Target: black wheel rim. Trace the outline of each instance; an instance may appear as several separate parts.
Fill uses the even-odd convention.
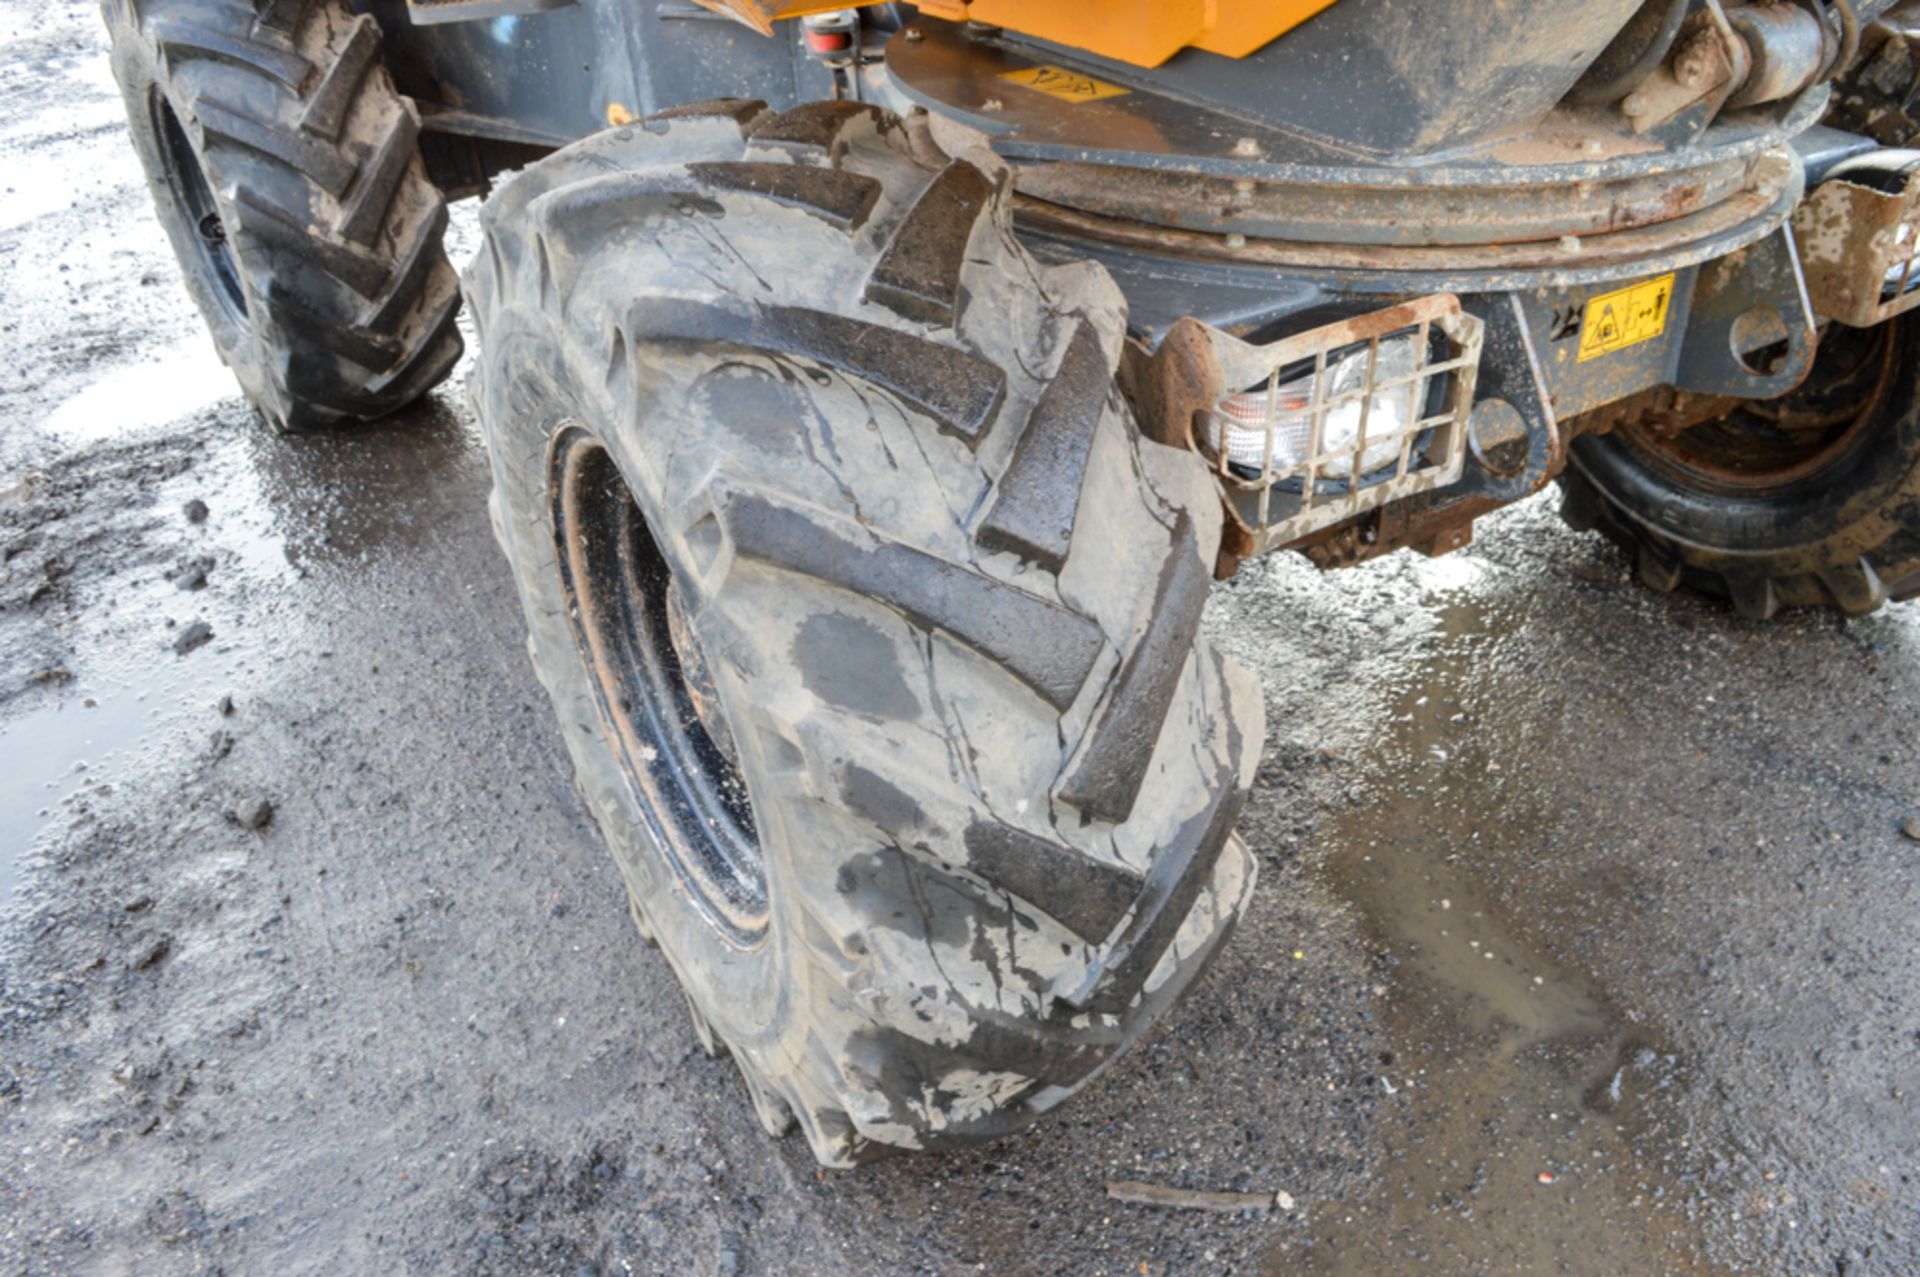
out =
[[[559,431],[552,448],[548,477],[556,553],[569,614],[605,725],[656,840],[709,921],[738,943],[751,944],[766,930],[767,886],[752,804],[706,656],[693,634],[679,586],[606,446],[585,430],[571,424]]]
[[[246,321],[246,304],[238,264],[219,208],[198,157],[178,117],[165,97],[156,90],[151,97],[151,111],[170,192],[192,240],[197,268],[214,284],[213,291],[228,316],[238,324]]]

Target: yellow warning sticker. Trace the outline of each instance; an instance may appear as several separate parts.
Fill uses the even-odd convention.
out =
[[[1064,101],[1075,103],[1094,101],[1129,94],[1129,89],[1085,75],[1054,66],[1043,65],[1004,73],[1000,77]]]
[[[1664,333],[1671,301],[1675,275],[1669,274],[1596,297],[1586,304],[1577,361],[1584,362],[1652,339]]]

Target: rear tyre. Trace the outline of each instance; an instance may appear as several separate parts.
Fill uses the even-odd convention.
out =
[[[1681,585],[1729,601],[1747,618],[1768,619],[1783,607],[1829,607],[1854,616],[1920,593],[1920,320],[1910,313],[1868,330],[1829,326],[1807,381],[1783,399],[1742,405],[1718,419],[1669,434],[1644,421],[1576,439],[1563,484],[1562,516],[1576,529],[1598,529],[1630,552],[1642,582],[1665,591]]]
[[[1262,739],[1257,685],[1196,637],[1218,531],[1218,505],[1197,458],[1140,440],[1111,378],[1124,323],[1118,291],[1096,267],[1040,268],[1012,238],[1004,177],[962,161],[927,170],[910,158],[896,120],[863,105],[827,102],[772,115],[753,102],[686,107],[572,145],[506,184],[482,212],[485,243],[466,283],[480,345],[473,386],[493,459],[495,521],[522,592],[536,668],[553,697],[583,792],[628,883],[637,920],[682,980],[702,1045],[735,1059],[769,1131],[799,1124],[822,1163],[845,1166],[889,1147],[933,1149],[1015,1130],[1083,1086],[1192,981],[1225,936],[1253,885],[1253,860],[1230,832]]]
[[[218,349],[254,405],[277,429],[297,430],[383,415],[414,401],[447,375],[460,355],[458,281],[441,248],[447,211],[418,154],[419,118],[411,102],[397,94],[380,59],[378,25],[338,0],[108,0],[102,9],[112,40],[112,65],[126,102],[132,140],[148,176],[159,216]]]

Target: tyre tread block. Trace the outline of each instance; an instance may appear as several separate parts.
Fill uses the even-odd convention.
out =
[[[401,111],[392,121],[369,161],[363,165],[351,198],[344,207],[336,232],[344,240],[370,246],[375,236],[385,223],[395,195],[417,148],[419,125],[414,109],[403,100]]]
[[[1143,884],[1139,875],[1093,860],[1072,849],[999,822],[975,821],[963,832],[969,868],[985,880],[1048,914],[1093,945],[1103,943],[1131,907]]]
[[[835,144],[856,124],[866,121],[878,128],[885,124],[885,113],[873,105],[842,100],[822,100],[807,103],[760,119],[749,128],[748,137],[755,145],[776,145],[789,149],[830,154]]]
[[[693,162],[687,166],[688,171],[710,188],[739,191],[761,196],[786,206],[801,209],[844,231],[854,231],[864,224],[881,195],[880,183],[869,177],[839,170],[781,163],[735,161],[731,162]]]
[[[724,519],[736,554],[823,580],[897,610],[919,626],[942,630],[1006,668],[1057,708],[1070,704],[1087,677],[1105,642],[1095,624],[1040,598],[904,545],[879,540],[867,546],[826,526],[827,520],[737,489],[726,497]]]
[[[1064,1029],[1049,1032],[1047,1026],[1012,1023],[974,1007],[971,1034],[962,1047],[930,1043],[889,1026],[876,1025],[864,1030],[847,1048],[856,1072],[871,1082],[875,1094],[886,1097],[893,1108],[892,1121],[925,1123],[925,1116],[912,1112],[900,1097],[921,1097],[944,1113],[939,1129],[953,1139],[974,1143],[998,1139],[1027,1124],[1020,1097],[1012,1097],[1002,1108],[969,1108],[965,1113],[946,1109],[949,1098],[943,1084],[953,1075],[1014,1072],[1056,1087],[1074,1087],[1112,1055],[1112,1044],[1088,1042],[1084,1034],[1069,1035]]]
[[[757,307],[749,312],[681,298],[650,297],[639,300],[629,314],[628,331],[635,340],[664,339],[735,343],[814,360],[877,385],[933,419],[941,429],[976,447],[997,414],[1006,392],[1006,376],[1000,368],[971,354],[905,333],[826,312],[797,307]]]
[[[297,92],[313,69],[311,63],[299,55],[259,41],[206,28],[190,22],[164,18],[153,21],[149,29],[170,61],[196,56],[255,71]]]
[[[256,7],[255,29],[268,31],[283,36],[290,36],[296,31],[307,6],[307,0],[261,0]]]
[[[626,229],[661,221],[699,216],[714,218],[725,216],[725,208],[682,171],[657,169],[636,171],[612,171],[589,177],[538,199],[531,207],[543,243],[554,238],[583,250]]]
[[[1674,591],[1683,579],[1683,565],[1676,556],[1646,540],[1641,540],[1638,545],[1635,558],[1636,573],[1640,581],[1649,588],[1662,593]]]
[[[643,118],[640,122],[643,127],[657,124],[665,126],[676,120],[725,118],[734,120],[744,131],[768,109],[765,102],[757,99],[718,98],[683,104],[655,112]],[[662,128],[650,131],[666,131]]]
[[[1201,556],[1191,518],[1182,511],[1173,532],[1171,553],[1162,569],[1146,631],[1127,656],[1078,763],[1056,793],[1061,800],[1099,818],[1118,823],[1130,815],[1196,635],[1211,582],[1211,571]]]
[[[1094,328],[1083,322],[1077,326],[1056,375],[1032,411],[978,533],[981,544],[989,549],[1009,551],[1057,573],[1065,563],[1092,443],[1107,402],[1113,379]]]
[[[274,159],[312,180],[330,194],[339,197],[353,181],[357,166],[336,148],[287,131],[270,122],[259,120],[240,109],[203,95],[196,104],[195,112],[205,132]]]
[[[366,390],[371,402],[385,405],[376,411],[384,412],[418,397],[445,375],[464,350],[463,342],[458,333],[456,319],[462,301],[456,289],[444,299],[423,326],[423,331],[436,335],[417,344],[402,363],[386,371]]]
[[[1888,601],[1888,590],[1870,560],[1863,556],[1850,564],[1838,564],[1821,573],[1821,580],[1826,591],[1840,609],[1850,615],[1858,616],[1873,612]]]
[[[274,247],[312,261],[366,298],[373,299],[388,280],[388,268],[375,255],[356,246],[337,243],[297,223],[269,201],[245,187],[238,187],[235,196],[235,203],[242,229]]]
[[[992,183],[976,166],[964,160],[953,160],[923,189],[869,274],[864,298],[917,321],[951,327],[957,323],[962,294],[961,275],[970,238],[993,193]]]
[[[1211,804],[1183,826],[1173,845],[1161,853],[1149,874],[1135,914],[1099,969],[1092,973],[1082,991],[1065,999],[1072,1006],[1097,1013],[1122,1014],[1140,991],[1188,916],[1202,889],[1212,880],[1213,871],[1239,817],[1245,796],[1233,776],[1225,773],[1215,782]]]
[[[368,14],[355,17],[348,40],[308,99],[300,120],[301,130],[329,141],[336,141],[348,115],[360,83],[371,67],[380,42],[380,33],[376,21]]]
[[[1773,578],[1759,575],[1727,574],[1724,578],[1729,597],[1739,615],[1749,621],[1759,622],[1770,620],[1779,609],[1780,604]]]
[[[375,297],[360,322],[363,327],[382,332],[392,331],[409,310],[418,293],[421,274],[443,259],[439,249],[448,223],[448,213],[444,198],[435,191],[433,212],[417,226],[411,241],[398,256],[391,272],[391,281],[379,296]],[[457,277],[448,271],[448,288],[458,293]]]
[[[403,347],[396,337],[375,332],[362,327],[345,325],[317,314],[276,281],[269,290],[268,301],[275,317],[284,327],[324,349],[349,359],[365,368],[377,370],[389,367],[400,357]]]
[[[1570,469],[1563,473],[1560,512],[1563,521],[1574,531],[1584,532],[1593,530],[1599,522],[1600,514],[1598,499],[1589,482],[1576,471]]]

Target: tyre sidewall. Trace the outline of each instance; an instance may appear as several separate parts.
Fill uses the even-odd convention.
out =
[[[701,1012],[725,1041],[741,1049],[765,1048],[781,1035],[788,1019],[792,893],[782,890],[791,865],[781,851],[787,841],[779,804],[762,802],[764,766],[751,732],[735,735],[754,808],[766,873],[769,915],[765,933],[752,948],[741,948],[709,921],[654,831],[644,800],[629,778],[599,704],[597,686],[580,651],[564,592],[551,519],[547,461],[554,436],[567,424],[583,425],[606,446],[676,573],[683,560],[633,447],[633,432],[611,424],[622,420],[606,395],[571,375],[566,355],[541,333],[503,331],[489,341],[484,364],[475,374],[491,396],[495,487],[500,499],[500,530],[527,612],[533,658],[554,702],[583,796],[595,814],[629,890],[643,905],[655,937]],[[723,710],[734,725],[744,721],[736,711],[737,688],[719,679]]]
[[[286,422],[285,397],[268,355],[271,343],[259,327],[265,307],[256,279],[258,256],[266,250],[248,241],[231,204],[233,185],[218,155],[209,154],[191,107],[200,85],[188,85],[166,72],[149,38],[118,14],[110,14],[113,43],[112,66],[124,98],[132,142],[146,175],[158,218],[168,237],[189,292],[201,312],[218,352],[251,400],[282,426]],[[172,187],[164,143],[158,134],[153,110],[156,98],[164,101],[179,122],[199,162],[232,244],[246,312],[244,323],[231,313],[200,247],[198,228],[191,224]]]
[[[1920,491],[1920,324],[1896,318],[1893,380],[1857,439],[1843,455],[1816,472],[1764,492],[1746,494],[1693,487],[1618,434],[1583,436],[1573,444],[1573,464],[1621,516],[1671,542],[1755,564],[1769,576],[1783,576],[1817,567],[1810,559],[1852,560],[1871,552],[1899,530],[1896,509],[1914,504]]]

